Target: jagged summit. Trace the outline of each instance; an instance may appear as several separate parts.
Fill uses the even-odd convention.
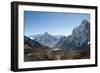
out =
[[[73,30],[71,35],[65,38],[63,39],[65,40],[60,39],[60,40],[55,46],[55,47],[67,49],[70,48],[81,48],[79,47],[83,48],[90,40],[90,23],[85,19],[84,19],[79,26],[75,27]]]
[[[44,35],[48,35],[50,33],[46,32],[45,31]]]
[[[81,24],[89,24],[89,21],[85,19],[84,19]]]

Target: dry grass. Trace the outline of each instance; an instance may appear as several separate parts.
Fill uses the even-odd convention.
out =
[[[72,50],[73,49],[68,50],[62,49],[64,50],[55,50],[57,51],[53,50],[52,50],[44,48],[32,48],[26,45],[25,44],[24,53],[24,60],[25,62],[32,61],[40,61],[53,60],[66,60],[79,59],[86,59],[90,58],[90,47],[84,48],[86,49],[82,51]]]

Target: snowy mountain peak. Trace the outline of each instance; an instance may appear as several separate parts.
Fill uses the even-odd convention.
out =
[[[89,22],[85,19],[84,19],[81,24],[89,24]]]
[[[77,32],[77,33],[80,32],[87,31],[88,30],[89,32],[90,27],[90,23],[85,19],[84,19],[79,26],[75,27],[73,30],[73,34]]]
[[[64,40],[62,40],[62,37],[60,40],[56,45],[55,47],[60,48],[66,48],[64,49],[73,48],[78,48],[76,47],[80,48],[78,47],[84,47],[84,45],[88,44],[88,43],[90,40],[90,23],[85,19],[84,19],[79,26],[75,27],[73,30],[71,35],[67,37],[66,36]]]
[[[45,31],[44,35],[48,35],[50,33],[46,32]]]
[[[57,37],[52,35],[47,32],[45,32],[45,33],[37,35],[34,35],[30,38],[32,38],[36,41],[45,46],[47,46],[51,48],[51,47],[55,46],[55,44],[59,41],[60,37],[58,39],[58,35]]]

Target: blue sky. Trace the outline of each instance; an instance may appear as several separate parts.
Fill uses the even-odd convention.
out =
[[[81,13],[83,14],[77,13],[67,13],[53,12],[43,12],[29,11],[24,11],[24,34],[28,36],[30,35],[37,34],[42,34],[46,32],[47,32],[53,35],[65,35],[67,36],[71,34],[74,27],[75,27],[79,26],[83,19],[88,19],[86,20],[90,21],[90,16],[89,14],[85,14]]]

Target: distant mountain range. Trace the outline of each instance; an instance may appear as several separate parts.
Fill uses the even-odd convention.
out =
[[[54,36],[50,34],[47,32],[46,32],[43,34],[31,35],[30,38],[38,42],[43,45],[47,46],[51,48],[55,46],[60,39],[61,35],[56,35]]]
[[[60,35],[55,35],[55,36],[50,34],[47,32],[46,32],[43,34],[31,35],[30,38],[35,41],[42,45],[47,46],[51,48],[56,48],[65,49],[69,49],[80,48],[78,49],[82,48],[81,49],[85,47],[88,43],[90,40],[90,24],[85,18],[80,24],[80,25],[76,27],[72,30],[72,34],[68,36],[62,36],[64,35],[60,36],[62,35],[58,36]]]

